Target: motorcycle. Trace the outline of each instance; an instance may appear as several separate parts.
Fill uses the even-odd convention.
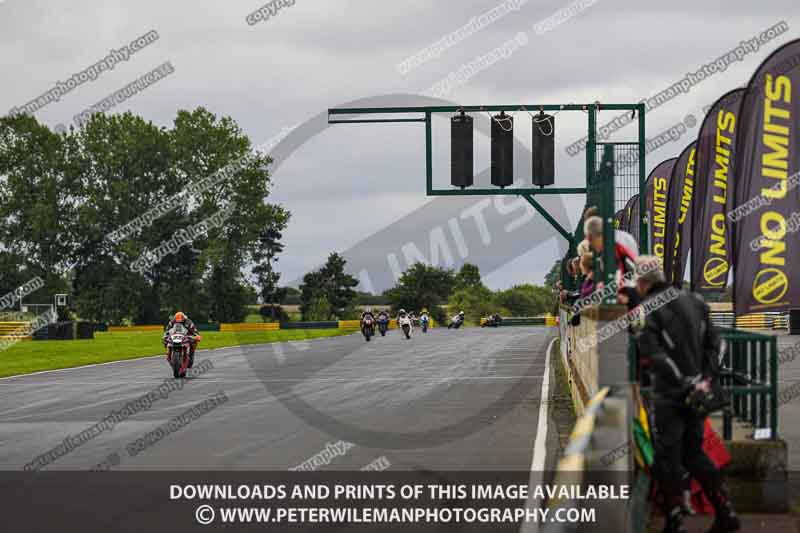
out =
[[[488,317],[485,322],[481,323],[481,327],[499,327],[502,319],[499,314],[493,314]]]
[[[374,323],[374,319],[368,316],[363,319],[362,324],[362,333],[368,343],[371,338],[375,334]]]
[[[429,322],[429,318],[427,314],[423,314],[420,318],[420,322],[421,328],[423,333],[427,333]]]
[[[384,315],[380,315],[377,321],[378,325],[378,329],[381,335],[381,336],[385,336],[387,332],[388,328],[389,321],[388,316]]]
[[[187,369],[192,367],[194,358],[191,352],[191,337],[188,330],[181,324],[175,324],[165,335],[168,352],[168,361],[173,370],[173,375],[174,379],[185,378]]]
[[[412,327],[412,322],[409,316],[406,315],[398,318],[398,325],[401,329],[406,338],[406,339],[410,339],[410,335]]]
[[[448,325],[448,329],[459,329],[463,323],[464,319],[462,315],[457,315],[457,316],[453,318],[450,324]]]

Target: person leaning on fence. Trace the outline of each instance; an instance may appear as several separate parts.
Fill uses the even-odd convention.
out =
[[[597,288],[594,280],[593,267],[593,256],[591,252],[587,252],[578,257],[579,263],[578,263],[580,271],[582,282],[579,290],[572,299],[574,301],[579,299],[590,298]],[[572,326],[579,326],[581,318],[580,312],[576,312],[569,321]]]
[[[710,533],[737,531],[740,526],[720,473],[704,451],[703,446],[705,415],[692,408],[687,400],[710,390],[712,378],[718,375],[719,334],[709,319],[709,309],[699,296],[678,290],[666,283],[660,259],[650,256],[640,256],[636,262],[636,286],[643,299],[641,307],[649,311],[644,317],[644,324],[635,335],[642,369],[649,375],[654,407],[651,413],[655,454],[652,471],[664,498],[664,509],[667,522],[665,532],[685,532],[682,521],[682,508],[684,488],[684,469],[699,482],[715,511],[715,519]]]
[[[634,287],[626,283],[626,274],[631,274],[635,272],[635,262],[638,256],[638,246],[632,235],[622,230],[614,230],[615,256],[617,263],[617,285],[618,301],[632,309],[638,304],[638,299],[635,295],[636,291]],[[604,251],[603,232],[603,220],[597,216],[593,216],[586,219],[584,223],[584,232],[591,247],[596,253],[600,254]],[[597,283],[597,288],[602,288],[602,283]]]
[[[590,297],[595,290],[596,286],[594,279],[593,266],[593,256],[590,252],[586,252],[579,257],[579,265],[583,280],[580,290],[579,298]]]
[[[567,261],[566,266],[567,273],[570,279],[575,283],[579,280],[579,263],[578,258],[572,258]],[[579,296],[579,291],[568,291],[562,287],[559,294],[561,303],[570,304],[576,300]]]

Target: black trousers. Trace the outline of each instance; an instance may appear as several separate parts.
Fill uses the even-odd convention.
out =
[[[668,510],[681,503],[684,486],[684,473],[687,472],[699,482],[707,496],[716,495],[721,487],[722,481],[720,473],[712,461],[703,450],[705,418],[696,415],[682,405],[663,401],[656,401],[653,416],[655,457],[652,471],[665,499],[665,506]]]

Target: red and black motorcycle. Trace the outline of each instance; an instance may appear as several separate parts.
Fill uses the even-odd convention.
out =
[[[372,316],[366,315],[362,320],[361,329],[364,336],[367,342],[370,342],[371,337],[375,335],[375,322]]]
[[[193,367],[193,355],[191,351],[192,340],[199,343],[200,337],[198,336],[192,337],[186,327],[178,323],[165,333],[164,339],[167,347],[167,359],[173,370],[173,377],[176,379],[185,377],[187,369]]]

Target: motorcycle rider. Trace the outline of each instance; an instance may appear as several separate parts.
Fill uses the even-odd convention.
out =
[[[190,352],[189,356],[192,360],[195,353],[197,342],[196,336],[198,336],[199,332],[194,323],[189,318],[189,317],[182,312],[177,311],[166,327],[165,332],[162,338],[162,341],[165,347],[167,346],[167,336],[169,331],[177,324],[183,325],[187,330],[190,341]],[[169,351],[167,351],[167,358],[169,358]]]
[[[451,329],[452,327],[456,327],[460,326],[463,322],[464,321],[465,313],[462,309],[452,320],[450,324],[448,325],[448,329]]]
[[[361,316],[360,323],[362,331],[363,331],[365,319],[369,317],[372,321],[374,325],[375,319],[374,314],[371,309],[372,308],[367,308],[362,314]]]

